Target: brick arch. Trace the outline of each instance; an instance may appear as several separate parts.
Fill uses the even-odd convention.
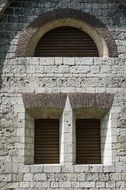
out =
[[[101,42],[103,42],[102,47],[103,45],[103,49],[105,48],[108,53],[107,54],[108,57],[118,57],[118,53],[116,44],[114,39],[111,33],[105,25],[98,19],[96,17],[84,12],[78,11],[80,10],[70,9],[58,9],[51,11],[44,13],[43,13],[40,15],[31,23],[29,25],[22,33],[19,39],[17,46],[16,52],[16,56],[20,57],[25,56],[33,56],[33,54],[29,54],[28,51],[28,49],[33,49],[32,52],[37,44],[34,44],[39,41],[40,38],[39,33],[40,33],[39,29],[43,30],[44,26],[48,24],[50,24],[58,20],[62,22],[62,26],[66,24],[67,22],[65,24],[65,20],[70,20],[70,24],[72,20],[76,22],[74,26],[75,27],[76,27],[76,23],[79,23],[79,21],[85,25],[83,26],[90,26],[87,28],[92,28],[92,32],[91,33],[89,29],[89,35],[93,38],[91,35],[95,32],[98,37],[95,37],[101,39]],[[100,45],[100,41],[96,39],[96,41],[99,41],[99,45],[97,43],[97,47]],[[102,53],[100,53],[104,58],[104,51],[102,55]],[[80,24],[79,28],[83,30],[81,26]],[[38,35],[37,32],[37,31],[39,31]],[[50,30],[48,28],[48,30],[46,32]],[[39,36],[38,38],[37,40],[37,36]],[[29,42],[33,41],[32,42],[32,43]],[[33,45],[34,47],[34,48],[32,47]],[[101,47],[98,48],[101,49]]]

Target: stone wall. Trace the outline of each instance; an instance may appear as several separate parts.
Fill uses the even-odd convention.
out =
[[[10,4],[15,0],[1,0],[0,3],[0,16],[3,16],[5,10],[9,5]]]
[[[1,34],[1,44],[3,44],[1,49],[0,50],[0,57],[4,58],[6,53],[7,53],[6,57],[14,57],[18,40],[22,30],[34,20],[39,15],[46,12],[50,11],[54,9],[63,8],[70,8],[80,10],[84,12],[89,13],[97,18],[107,26],[112,33],[118,47],[119,56],[124,58],[126,49],[125,45],[126,41],[126,34],[125,25],[126,27],[125,7],[120,7],[119,4],[118,4],[113,1],[109,1],[104,0],[101,4],[100,1],[96,1],[96,2],[91,0],[87,2],[88,1],[81,1],[77,0],[71,1],[58,1],[58,0],[53,2],[49,1],[33,1],[32,3],[27,0],[25,1],[17,1],[10,5],[5,11],[6,15],[1,21],[0,23],[1,29],[0,36]]]
[[[0,128],[0,189],[3,190],[52,190],[50,189],[61,190],[67,189],[70,190],[126,190],[126,59],[126,20],[125,9],[113,1],[99,0],[92,0],[88,1],[84,0],[52,1],[32,1],[25,0],[19,1],[17,0],[5,10],[6,15],[0,20],[0,58],[0,105],[0,119],[1,117]],[[34,130],[33,119],[28,114],[27,108],[23,101],[23,94],[30,93],[35,94],[42,93],[46,94],[59,93],[64,93],[66,98],[69,93],[102,94],[112,94],[114,98],[113,102],[107,113],[106,117],[102,118],[101,125],[102,149],[102,164],[94,165],[77,165],[74,163],[75,157],[75,147],[74,114],[74,103],[67,101],[64,111],[67,116],[65,121],[62,116],[60,122],[64,124],[60,135],[65,134],[61,139],[60,144],[62,147],[61,163],[56,165],[33,165],[33,158],[34,152],[33,148],[34,138],[33,139]],[[118,47],[119,58],[110,58],[106,59],[100,58],[41,58],[29,57],[16,58],[15,54],[19,38],[23,30],[41,13],[47,12],[57,8],[70,8],[80,10],[94,15],[104,23],[112,33]],[[30,132],[31,137],[30,142],[28,147],[29,138],[27,137]],[[104,149],[105,143],[110,149]],[[106,137],[108,137],[108,141],[104,141]],[[107,159],[105,156],[107,153]]]
[[[126,72],[126,60],[115,58],[117,59],[87,58],[16,58],[5,61],[2,75],[3,83],[1,97],[2,107],[1,105],[2,118],[1,122],[2,126],[0,132],[2,140],[1,161],[1,189],[9,189],[13,188],[18,190],[23,189],[72,189],[98,190],[105,189],[109,190],[116,189],[121,189],[125,190],[126,186],[126,140],[126,128],[125,124],[126,120],[125,108],[126,100],[126,92],[125,94],[126,82],[125,78]],[[111,110],[111,129],[112,147],[112,163],[106,165],[102,164],[98,165],[75,165],[72,160],[71,149],[65,152],[66,156],[62,160],[60,165],[25,165],[25,150],[24,146],[25,138],[25,127],[27,124],[27,120],[25,120],[25,111],[22,94],[27,92],[32,93],[78,93],[107,93],[114,94],[114,99]],[[72,130],[73,126],[72,122],[69,128],[66,124],[64,130],[66,132],[66,144],[69,149],[71,146]],[[69,114],[72,114],[68,108],[68,117],[70,123]],[[105,132],[103,130],[102,135],[104,136]],[[103,124],[106,120],[104,118]]]

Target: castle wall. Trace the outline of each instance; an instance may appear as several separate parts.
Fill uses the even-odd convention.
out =
[[[0,87],[0,101],[1,105],[0,109],[1,115],[0,139],[1,143],[0,150],[0,189],[3,190],[38,190],[57,189],[62,190],[66,189],[73,190],[112,190],[117,189],[126,190],[126,44],[126,24],[125,9],[114,2],[106,1],[81,1],[77,0],[73,1],[42,1],[18,1],[8,7],[5,12],[7,14],[1,19],[0,24],[1,31],[0,32],[1,39],[0,58],[1,56],[0,64],[1,68],[0,79],[1,84]],[[15,57],[16,50],[18,41],[22,32],[28,24],[34,20],[41,12],[45,12],[59,8],[70,8],[80,10],[94,15],[104,23],[111,31],[117,45],[119,57],[115,58],[55,58]],[[62,132],[65,140],[60,142],[63,146],[60,164],[46,165],[34,165],[32,157],[34,153],[32,149],[34,141],[33,137],[34,133],[33,117],[30,116],[23,101],[23,96],[21,96],[26,93],[30,93],[34,94],[43,93],[45,94],[62,93],[69,97],[66,102],[64,111],[65,119],[61,118],[61,126],[64,121],[64,127]],[[70,101],[70,93],[97,94],[113,94],[113,99],[112,106],[107,113],[106,117],[102,118],[101,130],[102,142],[102,160],[106,160],[100,164],[90,165],[77,165],[74,163],[75,157],[75,151],[73,147],[75,143],[74,118],[74,110]],[[29,141],[31,149],[26,146]],[[35,117],[40,117],[38,112]],[[110,147],[105,149],[104,146]],[[107,159],[104,155],[107,154]]]

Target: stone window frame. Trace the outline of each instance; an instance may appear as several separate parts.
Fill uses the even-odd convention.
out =
[[[64,109],[66,98],[67,97],[66,94],[47,94],[42,93],[38,94],[25,94],[23,95],[23,99],[25,110],[25,142],[24,159],[24,163],[27,164],[34,164],[34,132],[35,122],[34,124],[35,119],[48,119],[46,118],[53,119],[58,119],[59,121],[59,163],[61,163],[62,157],[62,143],[61,138],[62,140],[62,132],[61,134],[62,125],[61,127],[62,121],[62,113]]]
[[[23,100],[25,108],[25,134],[29,134],[33,134],[34,126],[34,118],[48,118],[46,117],[55,118],[60,118],[60,140],[59,144],[60,148],[60,161],[59,165],[69,164],[76,165],[76,139],[75,122],[76,118],[89,118],[87,119],[93,118],[97,118],[101,120],[101,165],[106,166],[112,166],[112,146],[111,123],[111,110],[113,99],[113,95],[111,94],[97,93],[93,94],[83,93],[76,93],[66,94],[61,93],[61,94],[23,94]],[[28,154],[29,150],[26,147],[27,139],[27,135],[25,138],[25,151],[24,156],[25,158],[24,163],[27,165],[34,165],[34,150],[30,146],[31,151],[29,157],[26,156],[26,151]],[[32,135],[30,142],[32,142],[32,147],[34,144],[34,138],[33,140],[34,135]],[[27,129],[28,125],[33,132],[28,131],[27,133]],[[45,112],[45,106],[48,107]],[[40,109],[37,109],[39,105]],[[51,112],[49,107],[49,106],[51,107]],[[54,165],[53,163],[48,165]],[[89,164],[83,164],[84,166]],[[93,165],[92,163],[88,165]],[[94,165],[99,165],[98,163]]]
[[[73,133],[74,145],[73,143],[74,153],[74,162],[76,165],[76,137],[75,124],[76,119],[100,119],[100,126],[101,132],[100,130],[101,138],[101,164],[104,165],[112,165],[112,143],[111,124],[111,110],[113,102],[114,97],[113,94],[99,93],[71,93],[69,95],[71,107],[73,111],[73,124],[74,128]]]

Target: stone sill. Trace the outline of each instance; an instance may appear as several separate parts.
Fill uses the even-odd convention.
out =
[[[44,173],[43,172],[47,173],[50,172],[59,173],[66,172],[71,173],[69,172],[82,173],[101,173],[106,172],[110,173],[111,171],[111,173],[115,171],[114,169],[114,165],[109,165],[97,164],[81,165],[72,165],[67,163],[65,164],[41,164],[25,165],[25,167],[28,167],[31,172],[34,171],[39,173],[40,172]]]
[[[114,172],[114,165],[110,165],[98,164],[86,164],[88,165],[83,164],[85,165],[79,164],[78,165],[74,165],[75,169],[74,168],[75,172]]]
[[[11,60],[6,60],[8,63],[8,61],[12,63],[10,64],[13,64],[13,61],[17,61],[17,63],[22,63],[22,64],[26,62],[30,62],[30,64],[34,64],[40,62],[44,64],[42,65],[61,65],[59,64],[64,65],[79,65],[83,64],[85,65],[102,64],[111,64],[117,62],[118,65],[120,61],[121,62],[126,62],[126,59],[124,58],[114,58],[108,57],[110,58],[96,57],[18,57],[14,58],[9,59]]]

